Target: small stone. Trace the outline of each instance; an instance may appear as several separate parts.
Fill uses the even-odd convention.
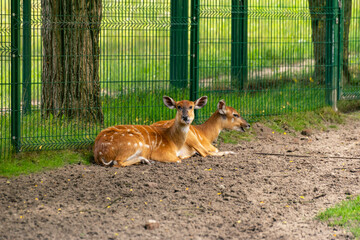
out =
[[[301,134],[305,136],[311,136],[312,134],[312,130],[310,129],[305,129],[301,131]]]
[[[150,219],[145,225],[145,229],[149,230],[153,230],[160,227],[160,224],[155,220]]]
[[[144,184],[146,187],[155,188],[159,185],[158,184],[154,182],[148,182]]]

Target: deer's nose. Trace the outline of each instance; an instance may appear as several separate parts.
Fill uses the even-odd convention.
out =
[[[188,116],[182,116],[182,120],[187,123],[190,121],[190,120]]]

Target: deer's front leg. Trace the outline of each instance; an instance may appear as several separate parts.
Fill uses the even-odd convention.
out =
[[[156,153],[152,153],[150,159],[153,160],[161,162],[181,162],[181,160],[179,156],[174,152],[154,152]]]

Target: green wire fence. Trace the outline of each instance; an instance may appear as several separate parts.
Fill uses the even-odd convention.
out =
[[[328,105],[336,106],[336,101],[342,99],[360,99],[360,0],[311,0],[307,1],[277,0],[106,0],[0,0],[0,157],[7,157],[13,152],[33,150],[75,148],[91,145],[98,133],[105,127],[118,124],[150,124],[156,121],[174,118],[174,113],[162,104],[162,95],[169,95],[176,100],[187,99],[194,100],[203,95],[210,97],[207,106],[196,113],[196,123],[200,123],[207,119],[215,109],[218,101],[224,99],[228,105],[237,109],[246,120],[255,121],[264,116],[311,110]]]

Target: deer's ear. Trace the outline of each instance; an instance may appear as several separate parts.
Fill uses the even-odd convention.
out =
[[[172,98],[167,96],[163,96],[163,101],[165,105],[166,106],[170,109],[174,109],[176,107],[176,103]]]
[[[220,114],[222,115],[226,115],[226,105],[224,100],[220,100],[218,103],[217,107],[219,111]]]
[[[204,97],[201,97],[195,101],[195,107],[193,108],[197,109],[200,109],[206,105],[207,103],[208,97],[206,96],[202,96]]]

